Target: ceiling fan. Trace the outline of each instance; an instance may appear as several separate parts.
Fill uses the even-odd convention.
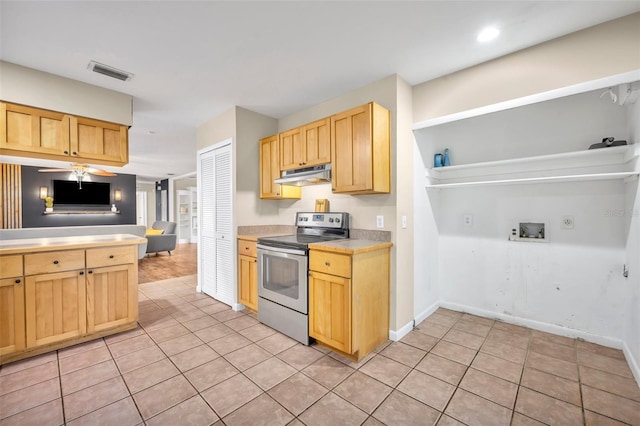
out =
[[[72,163],[69,168],[47,169],[39,169],[38,172],[71,172],[76,178],[80,189],[82,188],[81,183],[83,179],[87,174],[91,174],[99,176],[117,176],[117,174],[104,170],[91,167],[88,164]]]

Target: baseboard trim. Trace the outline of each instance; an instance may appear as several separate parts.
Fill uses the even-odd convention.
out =
[[[628,364],[635,378],[636,383],[640,385],[640,367],[638,363],[630,349],[625,341],[623,341],[623,347],[622,349]]]
[[[411,332],[414,327],[414,321],[410,321],[405,325],[397,331],[389,330],[389,339],[393,341],[398,341],[400,340],[410,332]]]
[[[422,322],[423,321],[437,310],[440,306],[440,301],[437,301],[430,306],[425,310],[419,314],[415,317],[415,323],[416,325]]]
[[[467,313],[516,325],[524,326],[533,329],[566,337],[582,339],[586,341],[618,349],[623,349],[624,344],[623,340],[598,335],[582,331],[515,316],[498,313],[465,305],[441,301],[440,306],[444,308]]]

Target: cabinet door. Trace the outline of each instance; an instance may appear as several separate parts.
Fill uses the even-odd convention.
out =
[[[391,180],[390,167],[390,112],[376,103],[370,103],[335,115],[331,119],[332,190],[336,193],[366,194],[381,193],[389,193]]]
[[[351,279],[311,271],[309,278],[309,334],[319,341],[340,351],[350,354],[352,350],[351,319]]]
[[[309,166],[320,164],[331,163],[330,136],[330,117],[327,118],[307,124],[303,127],[302,134],[302,143],[305,154],[304,165]]]
[[[1,118],[0,127],[0,149],[5,149],[35,154],[42,154],[60,156],[69,155],[70,143],[69,135],[70,123],[70,116],[61,113],[6,103],[0,103]]]
[[[100,163],[116,165],[124,165],[128,163],[128,131],[127,127],[122,125],[80,117],[71,117],[70,134],[70,138],[71,156],[76,157],[77,160],[86,160],[96,163]]]
[[[10,278],[0,280],[0,355],[5,355],[25,349],[25,327],[24,304],[24,281],[22,277]]]
[[[27,277],[25,285],[26,335],[28,348],[45,345],[86,335],[86,294],[84,270],[39,275]]]
[[[369,105],[365,105],[344,112],[331,117],[331,127],[332,161],[333,165],[332,176],[332,188],[334,192],[342,192],[365,191],[371,189],[372,185],[371,116]]]
[[[281,172],[279,162],[279,146],[278,135],[274,135],[260,140],[260,199],[300,199],[301,195],[301,188],[299,187],[275,184],[274,180],[279,177]]]
[[[257,258],[241,255],[238,258],[238,266],[239,298],[240,303],[257,312],[258,307],[257,280]]]
[[[135,273],[134,265],[129,264],[91,269],[87,269],[87,332],[92,333],[134,322],[137,320],[138,314],[136,281],[133,277]]]
[[[305,157],[304,146],[302,142],[302,128],[295,128],[279,134],[280,154],[280,166],[281,170],[287,170],[299,168],[305,166]]]

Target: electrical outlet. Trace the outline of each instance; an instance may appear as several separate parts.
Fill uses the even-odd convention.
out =
[[[376,218],[376,222],[377,228],[384,228],[384,218],[382,215],[378,215]]]
[[[473,226],[473,215],[464,215],[463,218],[463,222],[464,226],[470,227]]]
[[[561,217],[561,228],[564,229],[574,229],[574,217],[570,215],[566,215]]]

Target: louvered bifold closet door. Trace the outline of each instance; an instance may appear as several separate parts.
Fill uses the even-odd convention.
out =
[[[232,209],[232,174],[231,145],[216,150],[215,158],[215,196],[216,204],[215,208],[216,240],[216,277],[217,299],[232,306],[235,300],[234,291],[233,250]]]
[[[235,303],[233,250],[232,165],[232,157],[231,144],[200,154],[198,176],[200,221],[199,254],[199,276],[203,292],[231,306]]]
[[[215,262],[212,261],[215,257],[215,202],[214,159],[213,152],[208,152],[200,155],[199,162],[198,178],[199,198],[198,203],[200,207],[199,216],[199,227],[200,231],[198,247],[198,275],[200,279],[201,291],[215,298]]]
[[[22,191],[21,182],[21,165],[7,164],[0,164],[1,177],[0,180],[0,228],[5,229],[13,229],[22,227],[22,199],[21,195]]]

